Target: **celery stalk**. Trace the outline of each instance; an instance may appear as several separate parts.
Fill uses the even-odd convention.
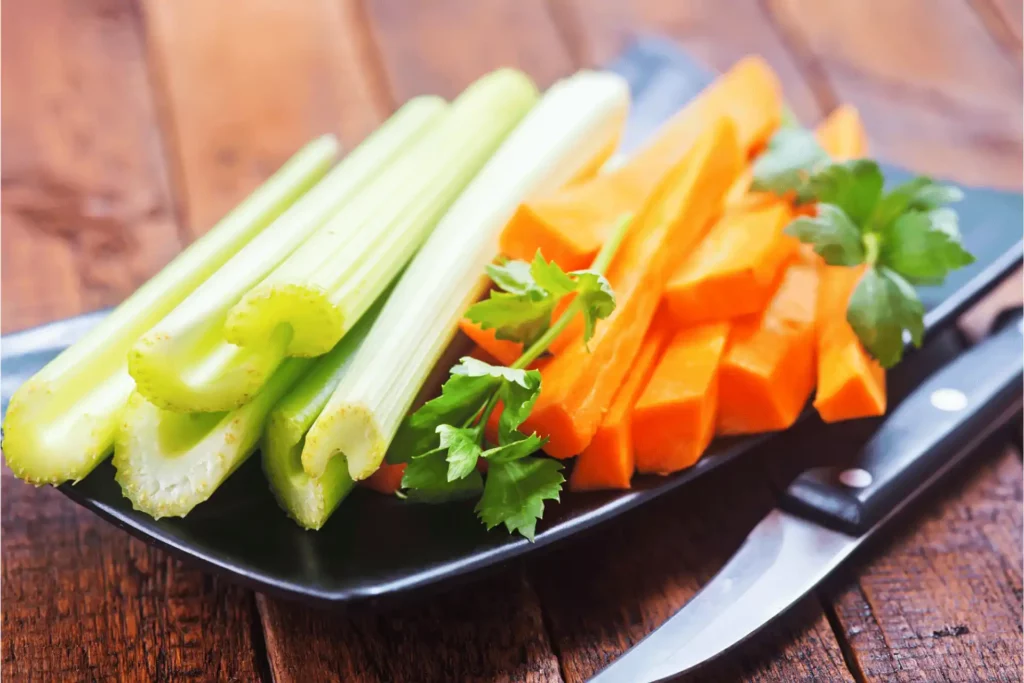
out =
[[[330,135],[309,143],[249,197],[139,289],[77,343],[68,348],[20,388],[12,397],[4,426],[3,450],[9,466],[18,477],[37,484],[82,480],[109,453],[121,413],[134,386],[126,364],[127,352],[140,336],[189,295],[199,285],[277,217],[326,172],[338,152],[338,142]]]
[[[204,502],[254,451],[271,408],[308,369],[312,361],[305,359],[289,359],[275,372],[261,392],[249,403],[233,411],[216,413],[184,413],[164,410],[148,402],[138,391],[132,394],[122,416],[123,425],[116,436],[113,463],[117,470],[116,479],[134,508],[157,518],[169,516],[184,516],[200,503]]]
[[[504,68],[479,79],[454,101],[445,120],[408,151],[405,156],[350,203],[232,309],[225,324],[225,338],[239,345],[258,347],[283,328],[289,330],[287,355],[316,357],[332,348],[407,262],[449,206],[512,129],[537,101],[537,89],[524,74]]]
[[[308,529],[319,529],[354,485],[343,460],[339,458],[328,465],[322,476],[315,478],[309,477],[302,468],[300,456],[305,435],[345,373],[355,352],[364,340],[386,299],[384,294],[331,351],[316,360],[313,368],[274,407],[267,421],[262,448],[262,465],[271,488],[280,505],[297,523]]]
[[[497,254],[497,235],[522,200],[534,192],[559,186],[590,165],[622,128],[628,104],[628,88],[622,79],[611,74],[584,72],[554,85],[520,124],[443,219],[407,269],[333,395],[306,436],[301,456],[304,472],[317,477],[336,459],[346,459],[349,475],[355,480],[365,479],[377,469],[415,395],[454,334],[459,317],[483,290],[485,265]]]
[[[250,402],[284,360],[292,331],[284,325],[271,331],[257,344],[243,348],[228,343],[223,336],[224,321],[229,309],[336,213],[346,202],[403,152],[414,139],[437,124],[447,106],[440,98],[424,97],[412,100],[335,167],[320,182],[136,342],[129,355],[129,371],[140,393],[160,408],[182,412],[212,412],[230,410]]]

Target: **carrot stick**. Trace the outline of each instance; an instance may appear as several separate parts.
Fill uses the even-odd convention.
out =
[[[653,200],[641,211],[611,264],[607,276],[615,292],[616,307],[613,313],[599,324],[588,345],[572,344],[554,357],[542,372],[542,391],[524,431],[535,431],[550,438],[544,449],[554,457],[565,458],[580,453],[588,445],[639,349],[656,310],[669,274],[707,230],[711,219],[720,209],[723,196],[740,170],[742,160],[731,121],[724,116],[666,178]]]
[[[713,437],[718,397],[718,370],[729,333],[729,323],[719,322],[683,329],[673,336],[633,410],[633,439],[637,470],[646,473],[667,474],[694,465]]]
[[[727,116],[735,124],[738,144],[744,157],[763,144],[778,125],[781,117],[781,97],[778,79],[765,62],[756,56],[742,60],[708,87],[661,129],[653,141],[621,167],[593,179],[529,201],[521,205],[501,235],[501,251],[513,258],[530,259],[539,247],[546,258],[569,270],[587,267],[619,217],[626,213],[636,213],[647,204],[665,176],[709,130],[715,121]]]
[[[831,422],[885,414],[886,406],[885,370],[866,353],[846,319],[846,312],[850,296],[864,270],[837,266],[828,266],[823,263],[819,266],[821,282],[818,309],[817,349],[818,359],[818,386],[814,404],[824,422]],[[866,135],[857,110],[847,105],[835,110],[818,128],[817,137],[825,149],[838,160],[862,157],[866,152]]]
[[[833,111],[816,129],[816,137],[824,149],[835,159],[840,161],[864,157],[867,150],[867,136],[857,109],[849,105],[842,105]]]
[[[782,232],[792,216],[787,203],[778,200],[759,209],[727,213],[712,228],[708,234],[673,274],[665,290],[664,301],[678,327],[725,320],[763,310],[773,292],[782,268],[795,253],[799,245],[798,241]]]
[[[485,330],[477,324],[463,317],[459,322],[460,330],[476,344],[502,365],[509,366],[522,354],[522,343],[506,340],[501,340],[496,337],[495,330],[491,329]]]
[[[834,267],[823,266],[818,307],[819,327],[817,332],[818,360],[818,385],[814,405],[823,421],[830,422],[884,414],[886,407],[885,372],[878,363],[867,355],[845,317],[846,308],[853,290],[863,273],[863,268]]]
[[[633,407],[646,384],[662,351],[671,335],[672,329],[667,318],[663,319],[659,317],[652,323],[625,380],[616,393],[610,408],[602,420],[590,443],[579,456],[570,477],[570,489],[575,490],[628,489],[634,470],[634,455],[632,421]]]
[[[406,465],[402,464],[391,465],[384,462],[370,477],[358,483],[358,484],[383,494],[393,494],[401,488],[401,483]]]
[[[723,434],[739,434],[781,430],[794,423],[810,395],[815,383],[815,311],[818,283],[818,271],[814,264],[798,260],[786,269],[778,289],[764,312],[734,321],[720,371],[719,400],[717,431]]]

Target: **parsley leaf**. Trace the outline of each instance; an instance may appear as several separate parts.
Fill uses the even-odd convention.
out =
[[[499,420],[499,443],[503,444],[517,440],[520,436],[517,430],[530,414],[536,401],[540,394],[541,378],[540,372],[536,370],[522,371],[522,377],[516,381],[506,381],[499,391],[499,399],[502,403],[503,407]]]
[[[604,276],[596,272],[584,270],[574,272],[577,296],[576,303],[581,309],[584,320],[584,343],[588,342],[593,336],[597,320],[607,318],[614,310],[616,304],[614,294],[608,281]]]
[[[448,480],[449,467],[444,451],[439,448],[427,452],[411,459],[407,465],[401,483],[402,488],[406,490],[406,495],[412,500],[435,503],[461,499],[478,495],[483,487],[483,479],[478,471],[472,470],[466,477],[453,481]]]
[[[440,449],[447,449],[446,460],[448,464],[447,481],[452,482],[464,478],[474,471],[482,450],[480,443],[482,432],[481,427],[459,428],[446,424],[438,426],[436,430],[440,438]]]
[[[818,254],[830,265],[851,266],[863,263],[865,259],[865,251],[860,231],[843,210],[831,204],[818,204],[817,216],[797,218],[784,229],[785,233],[813,246],[814,251]]]
[[[514,461],[530,455],[543,447],[547,440],[536,434],[525,436],[519,434],[521,438],[483,452],[481,456],[491,463],[500,463]]]
[[[554,262],[547,262],[538,249],[530,268],[530,273],[536,286],[556,300],[576,290],[576,284],[571,277],[567,274]]]
[[[574,308],[565,315],[582,312],[585,324],[584,343],[592,337],[597,320],[608,317],[615,308],[614,294],[608,282],[601,273],[591,270],[583,270],[566,273],[555,262],[546,262],[539,250],[530,264],[520,261],[510,261],[489,267],[488,271],[493,281],[502,291],[492,291],[488,299],[476,303],[467,310],[466,317],[486,329],[493,329],[499,339],[521,342],[527,347],[539,341],[552,325],[552,317],[557,304],[568,295],[575,295]]]
[[[861,226],[865,224],[882,195],[884,178],[876,162],[870,160],[861,159],[848,162],[828,165],[814,174],[810,180],[810,189],[819,204],[825,203],[834,205],[842,209],[854,225]]]
[[[391,464],[407,463],[416,455],[436,448],[438,444],[437,427],[444,424],[463,425],[479,411],[481,405],[500,386],[501,378],[489,373],[479,373],[470,364],[480,361],[470,358],[463,358],[461,363],[453,368],[450,377],[442,387],[441,395],[427,402],[403,421],[387,453],[387,462]]]
[[[795,195],[796,203],[817,202],[817,215],[797,218],[784,231],[813,247],[829,266],[869,266],[850,300],[846,316],[865,349],[887,368],[901,360],[906,336],[919,346],[923,329],[923,307],[912,285],[941,283],[948,272],[974,262],[974,257],[963,248],[955,213],[944,206],[964,196],[956,186],[940,184],[927,177],[916,178],[885,191],[885,179],[877,163],[866,158],[833,164],[808,129],[783,127],[772,137],[765,152],[755,161],[752,189],[787,197]]]
[[[921,344],[924,328],[923,322],[924,308],[913,287],[897,273],[885,267],[872,267],[867,269],[851,296],[847,312],[847,320],[859,338],[864,348],[886,368],[894,366],[901,359],[904,346],[904,330],[916,346]]]
[[[936,209],[947,203],[959,201],[963,196],[962,190],[954,186],[938,184],[928,177],[919,176],[893,188],[882,197],[876,206],[869,222],[869,229],[876,231],[884,230],[903,213],[912,210],[929,210]]]
[[[782,196],[794,192],[797,204],[809,202],[814,199],[810,185],[811,176],[830,163],[830,158],[821,146],[812,132],[800,127],[782,127],[769,140],[766,150],[754,162],[751,189],[757,192],[769,192]]]
[[[533,277],[530,273],[530,265],[523,261],[505,259],[501,264],[489,264],[486,269],[489,277],[501,290],[514,294],[523,294],[531,291],[534,287]]]
[[[482,496],[476,507],[478,515],[488,529],[503,523],[510,533],[517,531],[532,542],[536,531],[536,523],[543,515],[545,500],[559,500],[561,485],[565,480],[562,474],[562,463],[549,458],[524,457],[519,459],[500,462],[496,461],[489,466]]]
[[[931,211],[910,211],[895,219],[884,231],[878,259],[879,263],[898,273],[910,283],[919,284],[940,283],[948,272],[974,262],[975,258],[962,247],[955,213],[947,209],[936,209]]]

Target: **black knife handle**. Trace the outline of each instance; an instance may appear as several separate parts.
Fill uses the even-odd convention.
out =
[[[932,374],[888,415],[852,465],[845,467],[819,467],[804,472],[788,487],[781,502],[783,508],[820,524],[854,535],[863,534],[896,508],[922,491],[937,474],[952,466],[982,440],[1013,418],[1020,409],[1024,376],[1024,322],[1018,313],[1016,319]]]

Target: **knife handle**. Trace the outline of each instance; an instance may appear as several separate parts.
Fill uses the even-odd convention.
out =
[[[781,504],[783,508],[817,523],[854,535],[863,534],[904,503],[924,490],[932,480],[954,465],[982,441],[1013,418],[1021,408],[1024,374],[1024,320],[1019,312],[1003,327],[931,375],[887,416],[852,465],[844,467],[819,467],[803,472],[785,491]]]

